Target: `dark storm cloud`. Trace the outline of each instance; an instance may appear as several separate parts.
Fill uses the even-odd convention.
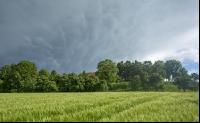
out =
[[[174,40],[185,35],[188,32],[196,32],[197,28],[198,5],[196,0],[81,0],[77,1],[73,0],[20,0],[16,1],[12,0],[0,0],[0,66],[11,63],[15,63],[23,59],[28,59],[36,62],[39,68],[44,68],[55,69],[61,72],[79,72],[83,70],[94,71],[99,60],[110,58],[116,61],[127,59],[144,59],[152,56],[155,52],[166,51],[166,52],[171,51],[190,48],[197,49],[198,42],[196,41],[197,35],[194,35],[190,41],[190,43],[195,44],[189,47],[185,47],[188,42],[182,43],[179,48],[173,46]],[[166,50],[161,47],[162,46],[166,46]],[[164,52],[164,58],[170,56],[165,56]]]

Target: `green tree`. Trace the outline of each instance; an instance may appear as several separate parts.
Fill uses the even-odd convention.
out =
[[[9,91],[12,92],[19,92],[24,90],[22,90],[23,86],[23,82],[22,84],[23,81],[21,76],[19,72],[16,70],[15,69],[16,66],[14,66],[11,71],[8,81],[10,83],[7,83],[11,85],[9,85],[10,89]]]
[[[196,91],[199,90],[199,74],[195,73],[192,73],[191,76],[191,83],[190,81],[189,86],[190,90]]]
[[[175,83],[178,87],[179,89],[183,89],[184,93],[186,90],[187,89],[189,89],[189,85],[191,81],[191,80],[190,76],[186,75],[184,76],[179,76],[175,78]]]
[[[131,81],[130,80],[130,85],[132,90],[137,91],[141,90],[141,86],[142,86],[141,80],[139,75],[135,75]]]
[[[145,71],[143,71],[140,76],[141,82],[141,86],[142,90],[146,91],[149,90],[149,83],[148,85],[149,81],[149,74]]]
[[[123,79],[127,81],[128,81],[131,75],[131,69],[132,63],[130,61],[126,61],[124,64],[122,60],[121,62],[117,63],[118,73],[119,76]]]
[[[70,73],[69,75],[68,73],[68,79],[67,83],[69,84],[67,84],[69,88],[69,91],[76,91],[81,92],[79,91],[84,91],[84,79],[81,77],[80,77],[74,73]]]
[[[49,78],[51,81],[56,81],[56,77],[58,76],[57,72],[54,70],[52,70],[50,75]]]
[[[131,70],[131,74],[130,78],[131,80],[134,75],[139,75],[142,79],[142,76],[145,71],[144,72],[144,67],[142,63],[136,60],[135,61],[135,62],[131,64],[133,64]],[[147,73],[147,72],[146,71],[146,73]]]
[[[193,80],[189,82],[188,85],[189,87],[187,88],[193,91],[198,91],[199,89],[199,83],[200,82],[196,81]]]
[[[97,72],[97,76],[98,76],[100,80],[104,80],[108,82],[106,83],[110,85],[110,83],[116,82],[117,78],[118,69],[114,62],[110,61],[112,60],[105,59],[107,60],[101,61],[99,62],[97,68],[98,69]]]
[[[117,67],[119,71],[118,72],[117,74],[119,74],[117,75],[124,79],[125,77],[124,76],[125,70],[124,65],[122,60],[121,62],[117,63]]]
[[[13,76],[15,79],[12,81],[19,80],[18,83],[19,83],[21,87],[20,86],[20,91],[33,91],[34,87],[35,83],[36,85],[37,74],[38,76],[37,69],[37,68],[35,64],[34,63],[27,60],[24,60],[20,61],[17,65],[13,67],[13,71],[17,74],[13,75]],[[17,77],[21,79],[18,79],[14,77],[19,76]]]
[[[153,65],[151,61],[144,61],[143,65],[144,69],[144,71],[148,73],[148,74],[152,73],[152,67]]]
[[[51,92],[58,91],[58,89],[56,83],[56,82],[50,80],[50,74],[48,70],[46,69],[41,69],[39,72],[39,74],[36,85],[34,86],[36,86],[35,89],[37,92]]]
[[[14,66],[12,65],[4,65],[0,70],[0,79],[4,82],[2,84],[3,92],[9,92],[11,89],[11,81],[10,83],[9,79],[11,72],[12,68],[11,70],[11,66]]]
[[[180,61],[174,60],[168,60],[168,62],[167,60],[165,64],[166,74],[167,78],[170,79],[171,74],[173,78],[175,78],[180,75],[181,70],[183,70],[182,67],[182,65]]]
[[[50,76],[50,75],[49,71],[46,69],[41,69],[39,72],[39,76],[43,76],[47,78],[48,80]]]
[[[69,85],[70,87],[68,80],[68,74],[64,73],[65,74],[56,76],[56,79],[55,80],[58,87],[59,91],[64,92],[70,91],[69,90]]]
[[[96,84],[96,89],[94,90],[99,91],[108,91],[109,87],[108,86],[107,81],[103,80],[100,80],[100,82]]]
[[[84,71],[78,76],[81,77],[83,80],[84,85],[83,83],[84,87],[84,91],[95,91],[96,87],[94,86],[98,85],[96,84],[100,82],[99,81],[98,77],[94,76],[90,76],[85,73],[85,71]]]
[[[158,73],[163,77],[161,78],[166,78],[165,64],[163,61],[158,60],[158,61],[155,62],[152,67],[152,71],[150,72],[154,73]]]
[[[11,71],[11,66],[13,65],[4,65],[0,70],[0,79],[7,81],[9,77],[9,75]]]
[[[32,62],[26,60],[20,61],[18,64],[6,65],[1,69],[1,77],[4,82],[3,86],[4,90],[4,91],[11,92],[28,91],[32,91],[30,90],[34,87],[30,87],[35,85],[34,84],[32,84],[36,82],[37,74],[37,70],[36,65]]]
[[[3,92],[3,80],[0,79],[0,92]]]
[[[193,80],[198,81],[199,81],[199,74],[195,73],[192,73],[191,76]]]
[[[41,77],[39,77],[35,86],[35,91],[40,92],[53,92],[58,91],[58,89],[56,83],[52,81],[48,80],[43,76]]]
[[[149,85],[149,90],[154,90],[159,91],[157,90],[161,89],[162,77],[162,76],[157,73],[153,73],[149,78],[148,87]]]

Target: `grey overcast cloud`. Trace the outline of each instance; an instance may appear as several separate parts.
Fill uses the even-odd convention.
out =
[[[59,72],[80,72],[84,70],[89,71],[95,71],[98,61],[105,59],[111,59],[116,62],[123,60],[138,60],[142,61],[146,60],[150,60],[154,61],[160,59],[160,60],[175,59],[181,60],[182,62],[190,72],[199,72],[199,0],[0,0],[0,67],[6,64],[16,63],[24,59],[31,60],[37,64],[38,68],[47,68],[50,70],[54,69]]]

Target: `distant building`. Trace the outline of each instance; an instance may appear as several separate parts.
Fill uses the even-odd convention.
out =
[[[165,77],[164,82],[168,82],[168,79],[166,78]]]
[[[170,76],[170,81],[173,82],[174,82],[173,76],[171,74]]]
[[[165,78],[164,77],[164,82],[175,82],[172,75],[171,74],[169,79]]]

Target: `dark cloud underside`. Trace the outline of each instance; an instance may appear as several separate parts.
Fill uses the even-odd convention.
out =
[[[80,0],[78,1],[72,0],[0,0],[0,66],[11,63],[15,63],[23,59],[28,59],[36,62],[39,68],[45,68],[54,69],[61,72],[79,72],[83,70],[90,71],[94,71],[99,60],[109,58],[117,61],[125,59],[144,59],[148,57],[153,58],[151,55],[161,51],[172,52],[178,52],[179,50],[198,49],[198,35],[196,35],[198,28],[198,10],[199,8],[197,0]],[[181,37],[186,40],[185,35],[188,35],[188,39],[184,42]],[[180,44],[179,47],[173,45],[176,44]],[[171,56],[164,56],[163,59],[169,57]],[[196,34],[192,35],[194,31]],[[189,57],[187,55],[182,57]]]

